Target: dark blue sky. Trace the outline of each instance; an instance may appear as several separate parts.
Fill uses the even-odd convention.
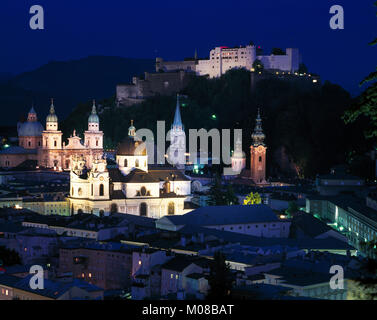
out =
[[[298,47],[309,70],[321,75],[323,79],[338,83],[354,93],[358,90],[358,82],[376,67],[377,49],[366,45],[377,36],[377,26],[376,9],[372,5],[375,0],[265,0],[261,1],[219,0],[199,0],[182,1],[178,0],[140,1],[48,0],[2,0],[0,12],[0,33],[1,37],[0,58],[0,72],[17,73],[33,69],[52,60],[64,60],[75,59],[92,55],[111,55],[127,57],[153,58],[160,56],[166,59],[179,59],[193,55],[196,47],[200,57],[206,57],[211,48],[221,45],[231,46],[245,44],[251,40],[268,51],[273,47]],[[45,30],[32,31],[29,27],[29,7],[36,4],[43,5],[45,12]],[[345,13],[345,30],[331,30],[329,26],[329,8],[335,4],[343,5]]]

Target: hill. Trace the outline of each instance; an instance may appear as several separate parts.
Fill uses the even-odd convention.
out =
[[[10,125],[15,124],[20,117],[25,115],[33,102],[40,118],[43,119],[48,111],[50,98],[54,96],[58,116],[63,120],[80,102],[95,99],[102,99],[110,96],[114,94],[116,84],[122,82],[131,82],[132,76],[141,74],[145,71],[154,71],[154,59],[136,59],[116,57],[93,56],[77,60],[65,61],[54,61],[42,66],[38,69],[15,76],[9,79],[9,75],[3,75],[3,81],[0,81],[0,106],[1,110],[7,110],[7,117],[2,117],[0,121],[0,125]]]
[[[243,128],[243,149],[248,157],[251,140],[251,133],[254,127],[257,108],[261,108],[264,129],[268,148],[267,159],[267,169],[270,176],[280,177],[285,176],[314,177],[316,173],[327,173],[331,167],[340,163],[355,161],[355,155],[368,151],[370,147],[363,137],[363,129],[365,124],[361,121],[350,126],[346,126],[341,118],[344,112],[354,101],[349,93],[339,86],[328,82],[323,84],[309,87],[300,81],[291,82],[278,79],[267,79],[259,81],[253,91],[250,90],[250,73],[245,70],[231,70],[218,79],[195,78],[182,93],[188,96],[183,103],[181,110],[187,136],[189,128],[196,129],[227,128],[232,129]],[[175,105],[175,97],[155,96],[141,104],[122,109],[116,108],[113,97],[102,101],[101,120],[101,128],[104,132],[106,147],[114,147],[126,135],[130,120],[134,119],[136,128],[150,128],[156,134],[156,120],[166,120],[166,131],[168,131],[173,120]],[[66,134],[75,129],[79,133],[84,131],[92,103],[88,102],[79,105],[62,124]],[[362,164],[361,168],[368,171],[359,173],[369,175],[369,168]]]

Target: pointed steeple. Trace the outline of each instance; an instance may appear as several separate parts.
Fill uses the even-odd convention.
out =
[[[262,120],[260,116],[260,111],[258,107],[258,111],[256,120],[256,124],[254,130],[254,131],[252,134],[253,145],[256,146],[260,145],[264,145],[265,134],[263,133],[262,126]]]
[[[47,116],[46,121],[47,125],[49,123],[57,123],[58,121],[58,119],[55,113],[54,102],[53,98],[51,98],[51,102],[49,114]]]
[[[183,126],[181,118],[180,109],[179,94],[177,94],[177,100],[175,113],[174,120],[172,125],[172,129],[183,129]]]

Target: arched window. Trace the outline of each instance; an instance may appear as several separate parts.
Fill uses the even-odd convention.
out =
[[[174,202],[170,202],[168,205],[168,215],[174,215],[175,213],[175,207]]]
[[[104,185],[102,184],[100,184],[99,189],[99,195],[102,196],[104,195]]]
[[[124,161],[124,167],[128,167],[128,161],[126,158]]]
[[[143,203],[140,204],[140,208],[139,210],[140,216],[147,216],[147,204],[143,202]]]
[[[146,193],[146,188],[143,186],[142,188],[141,186],[140,193],[142,196],[145,196],[147,192]]]
[[[81,196],[82,196],[82,190],[80,187],[78,190],[78,195]]]
[[[54,143],[54,147],[58,146],[57,145],[57,141],[55,139]]]
[[[28,145],[30,148],[31,144],[31,141],[28,141]]]
[[[91,184],[91,194],[93,197],[94,189],[93,184]]]
[[[259,162],[262,162],[262,158],[263,157],[259,156]]]
[[[98,140],[96,140],[96,146],[98,146]]]
[[[83,214],[83,210],[82,209],[78,209],[77,213],[79,214]]]
[[[137,158],[135,162],[135,167],[139,167],[139,161]]]

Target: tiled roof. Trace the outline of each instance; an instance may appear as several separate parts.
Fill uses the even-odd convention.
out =
[[[272,222],[278,222],[279,220],[271,208],[262,204],[260,205],[247,205],[219,206],[215,206],[201,207],[184,215],[176,216],[169,216],[162,218],[170,220],[174,225],[196,225],[200,226],[223,225],[247,223]]]

